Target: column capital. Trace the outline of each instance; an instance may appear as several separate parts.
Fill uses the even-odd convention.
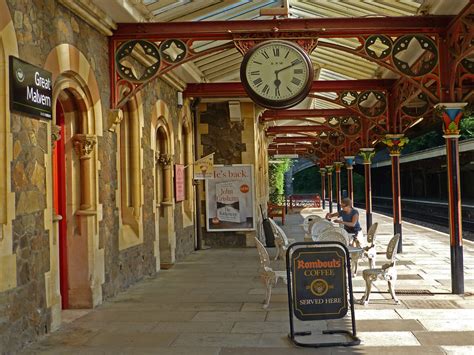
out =
[[[326,173],[326,168],[320,168],[320,171],[321,175],[325,175]]]
[[[334,166],[332,165],[326,165],[326,171],[328,175],[332,175],[332,173],[334,170]]]
[[[155,158],[157,163],[165,167],[169,166],[172,162],[172,157],[170,154],[162,153],[157,152]]]
[[[333,163],[335,168],[336,173],[340,173],[342,165],[345,163],[342,162],[335,162]]]
[[[460,130],[459,128],[459,124],[463,116],[464,109],[467,103],[439,103],[434,106],[435,108],[435,112],[442,118],[443,122],[443,130],[446,138],[455,138],[459,137]]]
[[[360,148],[360,150],[359,155],[363,158],[364,162],[364,164],[371,164],[371,160],[374,155],[375,155],[374,148]]]
[[[384,139],[382,141],[387,147],[389,151],[390,156],[399,156],[403,148],[409,141],[409,139],[402,134],[386,134]]]
[[[51,139],[52,137],[51,143],[52,147],[54,147],[56,142],[60,140],[61,138],[61,127],[58,125],[52,124],[51,127]]]
[[[355,156],[344,156],[345,161],[346,165],[346,169],[351,170],[349,169],[353,169],[353,165],[355,164]]]
[[[85,160],[90,159],[94,148],[97,142],[97,138],[95,135],[83,134],[75,134],[72,139],[75,150],[78,155],[80,160]]]

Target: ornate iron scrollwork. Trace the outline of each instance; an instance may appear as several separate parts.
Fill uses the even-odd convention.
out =
[[[338,132],[331,132],[329,135],[329,141],[331,145],[335,146],[339,146],[343,144],[345,140],[345,136],[341,134]]]
[[[401,107],[402,112],[407,115],[411,117],[419,117],[423,115],[429,110],[430,106],[429,101],[426,94],[423,93],[419,93],[416,99],[412,100],[408,103]]]
[[[366,116],[371,117],[376,117],[382,115],[385,111],[387,106],[386,97],[384,93],[379,91],[365,91],[359,96],[358,103],[358,107],[360,111]]]
[[[355,91],[345,91],[341,93],[340,98],[341,101],[348,106],[352,106],[357,103],[358,97],[359,96],[357,92]]]
[[[384,59],[389,56],[392,51],[393,46],[392,41],[389,37],[382,35],[374,35],[367,38],[364,46],[366,53],[371,57],[375,59]],[[381,48],[384,47],[384,49]]]
[[[412,77],[418,77],[430,73],[436,66],[438,62],[438,53],[436,45],[432,39],[425,35],[406,35],[397,39],[394,45],[392,56],[393,62],[397,69],[401,71],[402,73]],[[424,52],[413,65],[407,62],[402,59],[402,53],[409,49],[409,47],[416,47],[412,50],[423,50]],[[412,44],[414,40],[417,43]]]
[[[472,60],[468,58],[464,58],[461,62],[461,64],[464,68],[467,71],[472,74],[474,74],[474,60]]]
[[[177,39],[170,39],[161,43],[160,48],[160,53],[163,60],[170,64],[174,64],[178,63],[183,60],[186,56],[187,52],[187,48],[186,44],[182,41]]]
[[[347,135],[351,136],[355,135],[359,133],[361,129],[361,123],[359,118],[357,117],[345,117],[341,120],[340,127],[341,129],[344,134]]]
[[[116,53],[115,58],[117,70],[118,74],[124,79],[137,83],[142,83],[153,77],[159,71],[161,60],[159,50],[156,44],[152,42],[144,40],[132,40],[126,42],[120,46]],[[140,69],[141,73],[140,75],[137,69],[137,64]]]

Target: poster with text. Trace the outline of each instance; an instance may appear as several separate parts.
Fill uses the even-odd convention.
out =
[[[253,165],[247,165],[239,164],[226,166],[218,165],[214,165],[214,178],[206,181],[206,223],[207,231],[236,231],[255,230],[254,202]]]
[[[185,200],[185,166],[181,164],[175,164],[175,196],[176,202],[179,202]]]

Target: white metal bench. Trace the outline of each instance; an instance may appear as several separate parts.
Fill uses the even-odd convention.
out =
[[[368,259],[370,268],[375,268],[376,253],[375,238],[376,233],[378,225],[378,222],[372,224],[368,231],[366,238],[367,238],[367,243],[364,247],[357,238],[355,239],[356,243],[355,247],[363,248],[363,251],[359,258],[354,258],[352,261],[354,267],[352,270],[354,277],[357,273],[359,260],[367,258]]]
[[[305,235],[304,239],[307,240],[311,240],[311,229],[315,222],[322,220],[323,218],[317,215],[312,214],[305,217],[302,225]]]
[[[261,269],[260,272],[260,276],[265,288],[265,297],[263,307],[265,309],[269,306],[272,290],[273,287],[277,284],[280,279],[286,284],[287,282],[287,276],[286,271],[275,271],[271,268],[269,255],[266,249],[262,243],[256,238],[255,239],[257,248],[260,260],[260,265]]]
[[[395,284],[397,279],[396,260],[397,249],[400,237],[398,233],[394,237],[392,237],[387,246],[386,257],[388,259],[388,263],[384,264],[381,268],[372,268],[363,270],[363,277],[366,284],[365,294],[360,301],[361,304],[366,305],[369,303],[369,299],[373,281],[379,279],[384,280],[388,282],[388,288],[391,295],[396,304],[400,303],[396,296],[395,289]]]
[[[276,252],[274,260],[280,259],[284,260],[285,259],[286,251],[287,250],[289,245],[295,242],[295,239],[291,239],[286,236],[286,234],[282,228],[276,224],[276,222],[271,219],[270,218],[271,225],[274,233],[275,239]]]
[[[312,238],[314,238],[321,234],[327,229],[333,229],[334,227],[332,223],[331,222],[324,219],[321,220],[314,223],[311,229],[311,234]]]

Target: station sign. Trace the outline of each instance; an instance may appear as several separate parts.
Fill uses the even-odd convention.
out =
[[[45,70],[23,61],[13,56],[9,56],[10,80],[10,109],[15,112],[39,118],[52,119],[52,74]]]
[[[347,274],[346,255],[345,250],[337,246],[326,246],[322,248],[309,247],[296,249],[292,254],[291,258],[292,276],[292,291],[293,311],[295,316],[301,320],[313,320],[334,319],[344,317],[347,313],[349,305],[347,294]]]

